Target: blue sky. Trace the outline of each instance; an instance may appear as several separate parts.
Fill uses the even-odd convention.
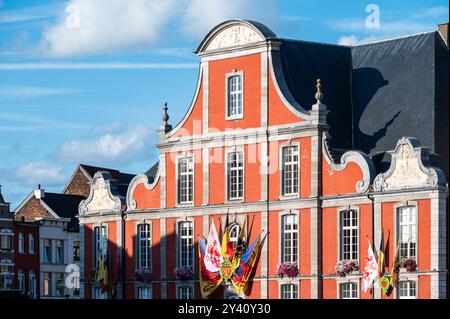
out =
[[[172,124],[176,124],[186,112],[194,93],[198,72],[198,58],[193,52],[203,37],[215,25],[229,18],[249,18],[265,23],[280,37],[332,43],[350,44],[433,30],[437,24],[448,21],[448,2],[435,0],[369,1],[342,1],[304,0],[300,1],[244,0],[94,0],[72,0],[68,1],[48,0],[0,0],[0,182],[4,196],[14,209],[39,182],[48,191],[61,191],[77,164],[82,163],[116,168],[125,172],[140,173],[149,168],[157,159],[157,151],[154,145],[157,141],[156,129],[160,123],[162,104],[167,100]],[[367,15],[366,6],[374,3],[380,8],[380,27],[368,29],[364,24]]]

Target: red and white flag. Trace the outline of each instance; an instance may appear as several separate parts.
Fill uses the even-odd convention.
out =
[[[223,258],[221,252],[221,245],[219,241],[216,229],[213,221],[211,221],[210,231],[207,238],[206,249],[204,259],[204,263],[207,270],[211,272],[216,272],[220,270],[220,267],[223,261]]]
[[[366,258],[366,265],[364,269],[363,280],[363,291],[365,292],[370,288],[372,287],[374,280],[378,279],[379,275],[379,273],[377,261],[370,243],[369,241],[368,248],[368,254]]]

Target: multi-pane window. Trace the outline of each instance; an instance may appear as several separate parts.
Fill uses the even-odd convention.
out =
[[[192,287],[188,286],[181,286],[179,287],[178,288],[178,299],[193,299],[193,292]]]
[[[73,244],[73,261],[80,261],[80,242],[78,241],[74,241]]]
[[[282,221],[282,263],[296,263],[298,259],[298,215],[292,214],[284,215]]]
[[[340,260],[358,260],[358,212],[355,210],[346,210],[340,212]]]
[[[405,207],[400,207],[398,210],[398,217],[400,249],[399,254],[400,258],[416,258],[416,207],[410,206]]]
[[[56,289],[56,296],[59,297],[63,297],[65,293],[65,292],[64,273],[55,273]]]
[[[18,287],[21,292],[24,293],[25,289],[25,275],[23,271],[19,271],[18,274]]]
[[[227,154],[227,179],[228,199],[239,199],[243,198],[244,178],[244,169],[243,152],[232,152]]]
[[[30,271],[29,274],[29,295],[31,299],[34,299],[36,296],[36,278],[34,272]]]
[[[23,233],[19,233],[18,236],[18,252],[20,253],[24,253],[25,249],[24,235]]]
[[[2,263],[7,262],[4,264],[0,264],[0,289],[12,289],[13,287],[13,281],[14,269],[10,260],[2,260]]]
[[[232,247],[235,248],[239,239],[240,231],[241,228],[239,224],[237,223],[235,223],[231,225],[229,232],[229,241],[232,243]]]
[[[285,284],[281,285],[281,299],[298,299],[298,285],[294,284]]]
[[[150,224],[138,224],[138,264],[139,268],[151,269],[151,229]]]
[[[51,273],[47,272],[44,272],[43,275],[43,295],[46,296],[51,296],[51,285],[52,287],[51,280]]]
[[[44,263],[51,263],[52,261],[52,249],[51,240],[47,239],[44,239],[43,242],[43,259]]]
[[[179,266],[184,267],[193,267],[193,250],[194,246],[193,227],[193,223],[189,221],[183,221],[179,223]]]
[[[400,281],[398,284],[398,295],[400,299],[415,299],[417,294],[416,289],[416,282],[414,281]]]
[[[341,299],[357,299],[357,285],[358,284],[349,282],[347,283],[343,283],[339,285],[340,300]]]
[[[93,299],[106,299],[107,297],[107,293],[102,292],[100,287],[93,287],[93,289],[92,293]]]
[[[242,75],[234,75],[228,78],[228,105],[227,116],[232,117],[241,116],[243,113],[243,104]]]
[[[138,290],[138,299],[151,299],[152,297],[151,292],[151,288],[149,287],[139,287]]]
[[[6,251],[10,251],[12,247],[11,241],[12,237],[12,234],[3,234],[5,235],[0,235],[0,249]]]
[[[291,146],[287,147],[282,147],[282,187],[283,195],[291,195],[298,194],[299,188],[299,151],[298,146]]]
[[[64,259],[64,244],[62,240],[56,240],[55,242],[56,250],[55,259],[55,263],[60,264],[62,264]]]
[[[193,157],[186,157],[178,159],[178,203],[191,203],[193,200],[193,183],[194,179],[193,164]]]
[[[28,235],[28,249],[30,254],[34,254],[35,252],[35,245],[34,234],[30,233]]]
[[[94,260],[94,264],[97,265],[98,257],[101,256],[103,261],[105,260],[107,253],[107,227],[105,226],[101,226],[99,227],[95,227],[94,229],[95,245]]]

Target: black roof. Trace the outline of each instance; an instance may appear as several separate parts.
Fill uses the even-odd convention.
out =
[[[79,231],[78,219],[74,216],[78,215],[78,207],[80,202],[86,198],[83,196],[73,195],[54,193],[45,192],[45,196],[41,200],[55,212],[59,217],[64,218],[69,218],[71,219],[68,225],[68,231]]]
[[[391,160],[384,153],[394,148],[398,140],[404,136],[412,136],[418,139],[424,147],[429,149],[432,165],[438,166],[448,173],[448,48],[438,31],[434,31],[411,36],[352,46],[345,46],[281,39],[280,53],[283,72],[287,85],[296,101],[306,110],[314,103],[315,83],[317,77],[321,79],[325,103],[330,111],[327,118],[332,138],[331,146],[335,148],[360,150],[372,156],[377,167],[382,168]]]
[[[118,183],[127,183],[127,184],[136,176],[133,174],[123,173],[118,170],[109,168],[100,167],[83,164],[79,165],[89,174],[91,178],[99,171],[106,171],[110,173],[113,178],[113,179],[117,180]]]
[[[145,174],[148,178],[150,184],[151,183],[153,182],[158,170],[159,165],[159,161],[156,163],[149,169],[145,172]]]

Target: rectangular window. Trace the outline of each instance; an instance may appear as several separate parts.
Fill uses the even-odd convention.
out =
[[[178,288],[178,299],[193,299],[193,294],[192,287],[188,286],[181,286],[179,287]]]
[[[358,260],[358,212],[355,210],[346,210],[340,212],[340,260]]]
[[[227,179],[228,199],[243,199],[244,177],[244,167],[243,152],[232,152],[227,154]]]
[[[400,207],[398,210],[398,230],[400,245],[400,249],[399,254],[400,258],[416,258],[416,207],[412,206],[408,206],[406,207]]]
[[[11,240],[12,236],[8,234],[9,235],[1,235],[0,238],[0,245],[1,243],[0,249],[6,251],[11,251]]]
[[[35,299],[36,295],[36,278],[34,272],[29,272],[29,294],[31,299]]]
[[[138,227],[138,268],[151,269],[151,229],[150,224],[139,224]]]
[[[13,266],[5,265],[0,265],[0,289],[11,289],[13,288],[13,284],[14,272]],[[11,261],[8,262],[11,263]]]
[[[44,272],[43,275],[43,295],[47,297],[50,296],[51,296],[51,277],[51,273],[47,272]]]
[[[55,273],[56,289],[56,296],[59,297],[64,297],[65,293],[65,292],[64,273]]]
[[[193,200],[193,183],[194,181],[193,160],[192,156],[178,159],[178,203],[191,203]]]
[[[78,241],[74,241],[73,244],[73,261],[80,261],[80,242]]]
[[[101,226],[99,227],[95,227],[94,230],[94,236],[95,240],[94,245],[95,243],[94,250],[94,265],[97,266],[99,256],[102,256],[102,260],[104,261],[106,257],[107,253],[107,227],[105,226]]]
[[[339,285],[340,299],[357,299],[357,284],[355,283],[343,283]]]
[[[298,146],[292,146],[288,147],[282,147],[282,187],[283,195],[294,195],[298,194],[299,190],[299,153]]]
[[[24,235],[23,233],[19,233],[18,236],[18,252],[20,253],[24,253],[25,250]]]
[[[19,271],[18,274],[18,286],[19,290],[23,293],[25,292],[25,273],[24,275],[23,271]]]
[[[30,254],[34,254],[35,252],[35,247],[34,234],[30,233],[28,235],[28,244],[29,252]]]
[[[285,284],[281,285],[281,299],[298,299],[298,285],[294,284]]]
[[[241,229],[241,228],[240,224],[236,223],[235,223],[230,226],[229,235],[229,240],[232,244],[232,248],[236,248],[238,242]]]
[[[149,287],[139,287],[138,290],[138,299],[152,299],[151,290],[151,288]]]
[[[402,299],[415,299],[417,294],[416,289],[416,282],[414,281],[400,281],[398,284],[398,290],[399,298]]]
[[[44,245],[43,254],[43,259],[44,263],[51,263],[52,261],[52,249],[51,240],[45,239],[43,241]]]
[[[64,262],[64,242],[61,240],[55,240],[56,250],[55,263],[59,264],[63,264]]]
[[[228,91],[228,104],[227,117],[231,118],[235,117],[239,117],[243,115],[243,102],[242,75],[234,75],[230,77],[229,76],[227,85]]]
[[[283,215],[282,226],[282,263],[296,263],[298,260],[298,216],[293,214]]]
[[[193,229],[193,223],[189,221],[184,221],[179,223],[179,267],[189,267],[193,268],[193,250],[194,246]]]

